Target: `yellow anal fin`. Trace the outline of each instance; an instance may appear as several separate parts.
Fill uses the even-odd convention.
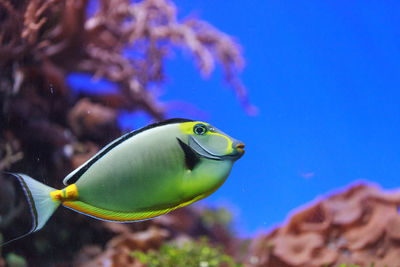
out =
[[[200,195],[200,196],[172,207],[164,209],[158,210],[141,211],[131,212],[112,211],[97,207],[91,205],[81,201],[68,201],[62,202],[62,205],[80,213],[99,219],[103,220],[121,222],[131,222],[149,219],[168,213],[178,208],[183,207],[201,199],[207,196],[205,195]]]
[[[98,219],[110,221],[125,222],[132,222],[137,221],[144,220],[156,217],[160,215],[165,214],[179,207],[175,207],[159,210],[141,211],[133,212],[129,212],[113,211],[100,208],[90,205],[81,201],[66,201],[61,204],[67,207],[78,212]]]

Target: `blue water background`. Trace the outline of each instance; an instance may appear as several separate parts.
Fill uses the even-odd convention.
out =
[[[176,50],[174,56],[166,62],[166,70],[169,77],[161,92],[156,92],[158,100],[170,106],[169,117],[186,117],[205,120],[233,136],[244,141],[246,145],[246,155],[238,161],[226,183],[203,203],[229,206],[236,213],[236,229],[243,235],[249,235],[261,230],[267,230],[285,220],[288,213],[297,207],[313,200],[317,197],[360,180],[377,183],[386,188],[395,188],[400,186],[400,90],[400,1],[247,1],[177,0],[180,19],[190,14],[202,18],[221,30],[235,37],[242,45],[247,65],[241,76],[249,91],[250,99],[259,109],[259,116],[249,117],[241,107],[235,96],[222,80],[222,73],[219,67],[209,79],[205,80],[199,75],[189,53]],[[143,113],[128,114],[124,113],[119,121],[125,129],[137,128],[148,123],[149,116]],[[91,81],[76,75],[69,78],[70,85],[81,89]],[[102,83],[90,86],[94,88],[101,87]]]

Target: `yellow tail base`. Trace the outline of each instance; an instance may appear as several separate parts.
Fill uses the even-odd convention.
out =
[[[78,190],[76,185],[74,184],[72,184],[61,190],[57,190],[50,192],[51,197],[53,201],[57,202],[58,201],[64,202],[65,201],[72,201],[77,199],[78,197]]]

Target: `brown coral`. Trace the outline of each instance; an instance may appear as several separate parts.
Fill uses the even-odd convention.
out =
[[[298,267],[327,266],[336,266],[343,263],[352,264],[357,264],[361,266],[368,266],[374,262],[376,267],[395,266],[400,262],[400,245],[398,241],[400,236],[400,217],[398,210],[400,203],[400,191],[384,192],[375,187],[363,185],[356,185],[343,192],[332,196],[294,214],[285,226],[277,229],[270,234],[258,238],[253,242],[246,266],[294,266]]]
[[[102,138],[106,133],[112,136],[118,135],[119,131],[117,120],[118,114],[116,110],[97,103],[92,103],[88,98],[83,98],[78,101],[70,111],[68,115],[68,121],[71,129],[77,138],[91,138],[95,140],[104,141]]]
[[[191,18],[181,21],[177,19],[176,8],[171,1],[163,0],[148,0],[132,3],[128,0],[100,0],[97,7],[92,8],[92,12],[87,14],[88,0],[19,0],[15,1],[0,0],[0,85],[1,129],[0,146],[7,146],[5,130],[13,136],[11,141],[21,144],[17,154],[37,159],[45,171],[45,177],[56,177],[60,179],[71,170],[71,160],[73,154],[65,152],[78,141],[92,141],[101,147],[121,134],[115,119],[121,110],[144,110],[156,120],[164,118],[164,108],[147,89],[151,86],[160,86],[164,80],[163,62],[174,47],[189,50],[193,55],[201,72],[206,75],[213,71],[214,66],[218,61],[224,69],[226,78],[236,91],[240,100],[248,110],[252,109],[246,97],[246,93],[236,74],[244,66],[239,47],[230,37],[203,21]],[[68,75],[76,72],[89,74],[96,78],[103,77],[116,84],[116,92],[97,95],[91,95],[87,93],[71,94],[65,80]],[[33,170],[39,170],[35,162],[29,161],[18,167],[18,171],[26,171],[35,177]],[[89,107],[95,113],[83,115]],[[12,166],[0,164],[1,170]]]
[[[122,134],[116,121],[120,111],[144,110],[155,120],[163,119],[166,108],[148,91],[149,87],[161,86],[165,80],[164,62],[174,49],[184,49],[190,51],[202,75],[210,74],[218,62],[222,66],[228,83],[232,86],[246,109],[251,110],[245,91],[237,75],[243,64],[240,48],[230,37],[203,21],[192,18],[178,21],[175,4],[167,0],[145,0],[141,1],[119,0],[99,0],[88,14],[90,0],[0,0],[0,195],[1,200],[10,200],[0,203],[0,229],[7,239],[24,233],[29,229],[21,229],[16,226],[29,224],[29,214],[23,214],[15,199],[15,191],[6,189],[11,186],[1,171],[6,170],[27,173],[51,186],[61,187],[62,178],[89,158],[107,143]],[[104,245],[115,233],[109,230],[103,236],[104,226],[81,220],[79,215],[65,211],[69,216],[56,214],[45,228],[24,243],[26,247],[10,244],[3,252],[16,252],[28,258],[33,265],[46,265],[47,254],[52,254],[61,261],[68,259],[88,241]],[[65,82],[69,74],[86,73],[96,79],[102,77],[115,84],[116,91],[105,94],[73,93]],[[48,244],[58,243],[58,247],[69,247],[68,251],[61,253]],[[10,225],[16,228],[3,230]]]
[[[134,229],[138,224],[119,224],[108,222],[104,223],[105,228],[119,234],[110,240],[103,250],[97,246],[90,245],[84,246],[74,259],[73,266],[146,266],[131,256],[131,253],[136,250],[146,251],[151,250],[158,250],[163,243],[167,241],[178,243],[194,239],[204,235],[209,237],[210,241],[225,245],[227,248],[237,246],[238,240],[232,238],[228,240],[220,237],[229,235],[224,227],[218,229],[220,233],[216,233],[213,228],[207,228],[201,220],[202,211],[192,209],[185,207],[176,212],[171,213],[163,216],[158,219],[145,222],[146,226],[142,229]],[[182,223],[182,220],[186,222],[190,221],[190,227]]]

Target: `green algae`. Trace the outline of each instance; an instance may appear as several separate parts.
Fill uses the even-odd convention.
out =
[[[176,244],[165,244],[160,247],[159,251],[149,250],[148,252],[136,251],[131,252],[131,256],[137,259],[142,263],[147,265],[149,267],[165,266],[166,267],[222,267],[220,266],[229,267],[238,267],[242,266],[234,261],[231,257],[223,252],[223,248],[220,246],[211,246],[206,238],[203,238],[198,241],[188,241],[180,246]]]

